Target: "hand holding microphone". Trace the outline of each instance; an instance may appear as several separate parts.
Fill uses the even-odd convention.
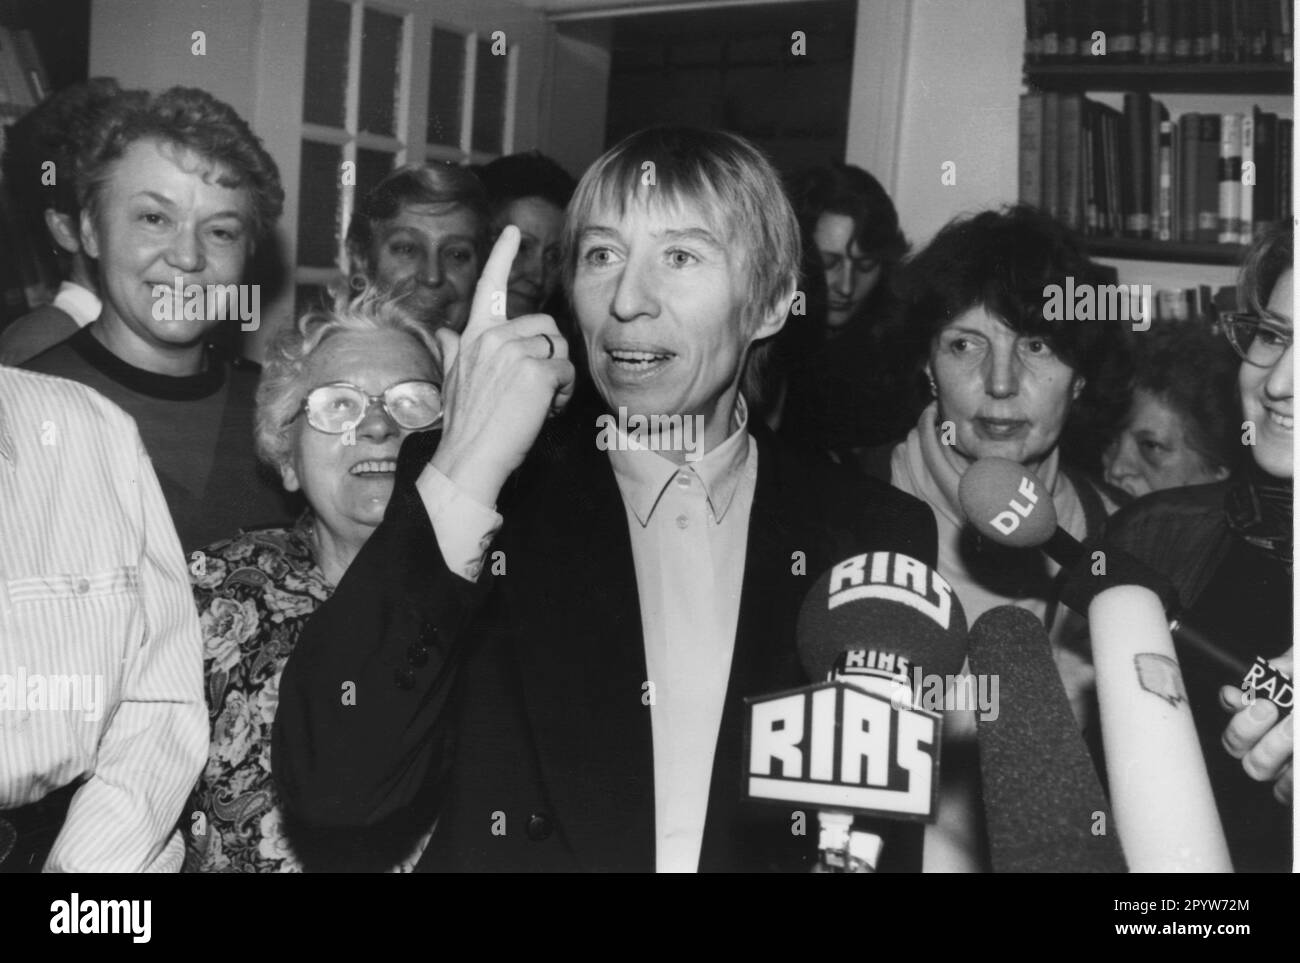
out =
[[[1279,696],[1260,698],[1251,687],[1244,685],[1239,688],[1225,686],[1220,691],[1221,704],[1234,714],[1224,731],[1222,739],[1225,750],[1235,759],[1239,759],[1246,774],[1257,781],[1274,783],[1274,795],[1283,805],[1291,805],[1293,798],[1294,721],[1287,709],[1278,707]],[[1275,671],[1283,674],[1282,679],[1294,676],[1294,649],[1267,664]],[[1293,701],[1293,692],[1288,681],[1285,692],[1281,697],[1288,707]]]

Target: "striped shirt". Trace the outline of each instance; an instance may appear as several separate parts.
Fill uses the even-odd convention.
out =
[[[76,780],[83,780],[44,867],[46,871],[178,871],[184,847],[176,828],[183,805],[203,765],[209,740],[202,687],[200,630],[183,555],[156,478],[131,418],[96,392],[66,380],[0,367],[0,809],[20,807]]]

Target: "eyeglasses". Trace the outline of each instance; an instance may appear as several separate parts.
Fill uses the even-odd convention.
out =
[[[1225,333],[1231,345],[1245,362],[1258,367],[1269,368],[1276,364],[1293,344],[1292,334],[1280,321],[1251,314],[1227,314],[1223,320]]]
[[[441,392],[437,385],[429,381],[412,380],[395,384],[384,391],[382,395],[371,396],[356,386],[345,382],[331,383],[314,388],[307,395],[298,414],[305,414],[309,425],[326,434],[343,434],[359,425],[373,405],[378,403],[396,425],[409,431],[431,427],[442,415]]]

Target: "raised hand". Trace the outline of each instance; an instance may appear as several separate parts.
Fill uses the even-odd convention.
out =
[[[465,493],[490,508],[509,474],[522,463],[550,412],[563,406],[572,394],[575,374],[566,342],[551,316],[538,314],[506,320],[506,287],[521,235],[516,227],[507,225],[496,242],[479,279],[465,330],[459,335],[443,327],[434,332],[443,353],[443,437],[430,464],[453,481]]]

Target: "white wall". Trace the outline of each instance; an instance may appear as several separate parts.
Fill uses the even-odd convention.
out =
[[[178,84],[203,88],[232,105],[244,118],[253,118],[256,101],[256,77],[257,35],[263,4],[259,0],[101,0],[91,6],[90,76],[115,76],[124,87],[160,90]],[[204,31],[206,52],[202,57],[192,53],[194,31]]]
[[[556,160],[576,178],[604,151],[611,56],[612,22],[605,20],[557,24],[551,28],[551,59],[548,72],[550,87],[540,148]]]
[[[1017,200],[1017,137],[1024,31],[1023,3],[997,0],[859,0],[854,86],[846,160],[874,172],[891,192],[908,236],[919,246],[954,215]],[[955,185],[941,184],[944,162],[955,163]]]

